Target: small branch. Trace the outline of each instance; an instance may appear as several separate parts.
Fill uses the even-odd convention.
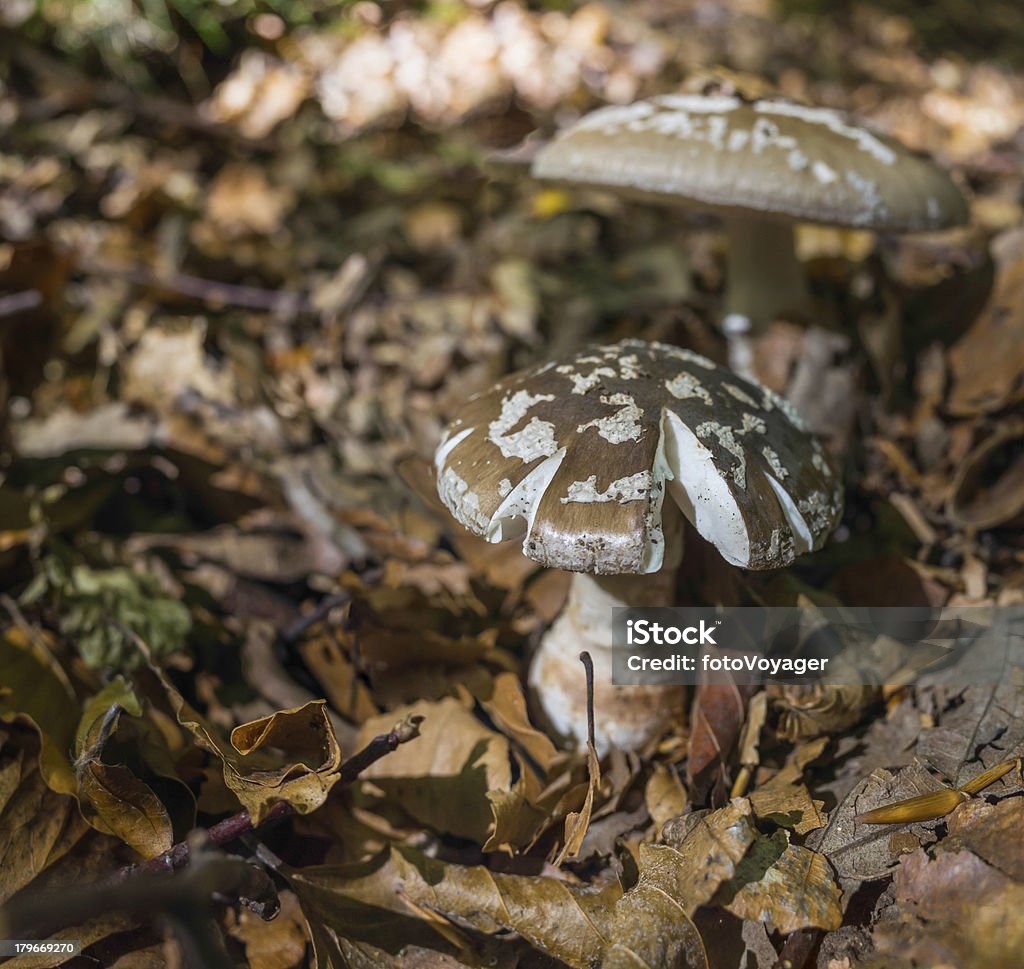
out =
[[[161,274],[143,267],[120,267],[99,263],[86,263],[79,268],[87,274],[110,276],[136,285],[157,289],[209,303],[265,311],[287,316],[302,313],[317,312],[308,294],[287,290],[279,291],[209,280],[181,273]]]
[[[0,319],[39,307],[42,303],[42,294],[37,290],[32,289],[0,297]]]
[[[579,654],[579,658],[585,669],[587,715],[587,725],[588,747],[596,749],[595,738],[594,695],[594,671],[593,662],[589,652],[584,651]]]

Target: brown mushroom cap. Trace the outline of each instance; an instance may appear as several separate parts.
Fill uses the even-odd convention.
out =
[[[466,404],[459,418],[450,424],[436,454],[439,495],[455,518],[471,530],[495,542],[525,531],[524,554],[545,566],[596,574],[657,572],[664,553],[661,513],[666,486],[688,519],[731,563],[757,570],[787,565],[800,553],[820,547],[838,519],[842,505],[841,488],[823,449],[785,400],[694,353],[662,344],[627,339],[611,346],[588,348],[566,359],[521,371]]]
[[[625,106],[606,107],[590,113],[565,130],[536,154],[531,171],[538,178],[612,188],[645,198],[694,204],[726,214],[747,212],[802,221],[894,232],[934,230],[964,223],[968,216],[966,201],[948,174],[928,159],[884,135],[867,130],[839,112],[777,99],[747,101],[732,95],[669,94]]]

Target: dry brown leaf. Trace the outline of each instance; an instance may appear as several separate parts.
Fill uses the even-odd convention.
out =
[[[135,717],[141,716],[142,708],[136,696],[121,676],[117,676],[85,705],[76,738],[74,763],[81,809],[84,816],[96,830],[120,838],[146,859],[152,858],[170,849],[174,843],[172,824],[166,808],[150,787],[125,766],[107,764],[102,759],[103,749],[117,728],[122,709]]]
[[[697,689],[691,712],[691,731],[689,739],[687,767],[687,780],[697,802],[701,802],[705,792],[715,786],[728,792],[724,779],[726,765],[738,742],[746,714],[746,701],[753,691],[751,687],[732,684],[702,684]]]
[[[641,844],[639,850],[639,877],[637,882],[616,904],[609,932],[611,941],[602,952],[600,969],[708,969],[708,959],[700,934],[692,922],[684,901],[689,893],[689,868],[684,858],[668,845]]]
[[[216,729],[188,703],[158,667],[153,666],[179,721],[195,738],[199,745],[220,759],[225,783],[249,812],[255,825],[259,825],[274,803],[285,800],[300,814],[309,813],[320,806],[339,777],[342,755],[326,710],[326,701],[318,700],[237,726],[232,732],[230,744],[221,739]],[[284,756],[270,754],[271,748],[281,752]]]
[[[732,880],[721,887],[715,899],[740,918],[771,922],[783,935],[806,927],[836,930],[842,922],[842,894],[825,857],[805,847],[789,844],[787,832],[779,830],[770,838],[759,838],[738,866]]]
[[[684,786],[674,771],[662,764],[658,764],[648,779],[645,789],[645,802],[650,817],[659,828],[673,818],[682,815],[687,803],[687,794]]]
[[[824,801],[812,799],[808,790],[804,784],[778,783],[773,780],[752,792],[748,797],[758,818],[769,820],[800,835],[806,834],[824,826],[827,820],[827,814],[823,811]]]
[[[1010,420],[998,426],[981,440],[973,450],[958,464],[952,484],[947,509],[950,518],[958,525],[984,529],[992,528],[1017,521],[1024,516],[1024,421]]]
[[[908,965],[948,966],[954,969],[1016,969],[1020,964],[1020,954],[1024,949],[1024,886],[987,864],[969,851],[939,852],[933,860],[923,849],[902,860],[895,877],[895,891],[903,922],[895,926],[885,926],[875,937],[881,952]]]
[[[307,939],[302,913],[296,895],[289,891],[283,891],[279,893],[281,909],[277,917],[268,922],[243,909],[240,915],[238,924],[230,928],[230,934],[245,945],[247,958],[251,969],[292,969],[303,963],[306,955]]]
[[[430,859],[408,848],[397,848],[369,862],[351,866],[323,866],[282,871],[299,897],[315,938],[318,922],[351,939],[368,942],[392,953],[406,945],[438,946],[440,936],[424,922],[411,916],[403,898],[488,934],[513,930],[545,954],[562,960],[574,969],[591,969],[610,940],[608,933],[615,903],[623,894],[617,882],[600,887],[574,886],[556,878],[499,874],[480,866],[461,866]]]
[[[0,904],[31,882],[49,863],[76,810],[73,798],[54,792],[46,783],[31,751],[8,744],[0,750],[0,755],[5,786],[10,787],[16,774],[18,783],[10,793],[0,813]]]
[[[696,907],[709,901],[722,883],[732,878],[738,865],[758,836],[752,822],[750,802],[744,798],[734,798],[729,804],[715,811],[696,815],[685,815],[664,825],[663,839],[679,852],[686,875],[685,908],[692,913]]]
[[[1024,230],[1017,228],[1003,235],[993,247],[998,265],[995,286],[986,309],[949,353],[952,384],[947,406],[953,414],[967,416],[997,411],[1020,399],[1024,392],[1024,257]]]
[[[1024,840],[1020,837],[1024,826],[1024,799],[1012,796],[993,805],[977,798],[967,801],[955,810],[947,820],[949,836],[943,843],[943,850],[954,851],[961,845],[971,851],[983,860],[1018,882],[1024,883]]]
[[[511,791],[512,779],[509,743],[505,737],[490,729],[457,699],[448,696],[436,702],[422,701],[367,720],[361,727],[357,743],[360,748],[374,736],[389,729],[398,718],[413,714],[424,718],[419,737],[414,743],[403,746],[374,764],[361,775],[364,794],[377,789],[391,802],[417,821],[438,831],[469,839],[481,845],[489,841],[495,822],[495,811],[509,808],[501,799]],[[487,795],[493,791],[498,792],[498,807],[493,809]],[[502,837],[508,837],[508,821],[504,818]],[[459,811],[452,810],[453,803],[459,805]]]
[[[587,763],[588,781],[584,801],[579,811],[571,811],[566,815],[564,825],[564,844],[552,863],[559,867],[565,860],[578,857],[591,822],[595,795],[600,786],[601,780],[600,764],[593,743],[587,742]]]

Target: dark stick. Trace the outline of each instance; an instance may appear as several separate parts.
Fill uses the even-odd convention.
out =
[[[579,654],[579,658],[583,664],[585,669],[587,702],[587,716],[588,744],[591,748],[595,747],[594,689],[594,669],[592,659],[588,651],[584,651]]]
[[[42,295],[38,290],[31,289],[0,297],[0,318],[8,316],[38,307],[42,304]]]
[[[209,280],[181,273],[163,274],[141,267],[119,267],[96,263],[86,263],[81,268],[86,274],[103,275],[121,279],[133,284],[158,289],[205,302],[292,315],[296,313],[314,311],[309,295],[299,292],[282,290],[278,291]]]

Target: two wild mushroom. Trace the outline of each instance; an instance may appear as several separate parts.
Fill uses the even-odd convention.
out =
[[[660,344],[628,339],[611,346],[589,348],[566,359],[523,370],[467,402],[446,431],[435,457],[439,495],[458,522],[493,542],[522,537],[524,554],[544,566],[575,572],[567,606],[541,642],[528,676],[546,720],[556,733],[581,745],[586,736],[585,689],[578,662],[580,650],[590,650],[595,666],[598,748],[638,749],[660,734],[681,705],[681,687],[611,685],[612,607],[672,605],[675,573],[683,552],[683,517],[732,564],[756,570],[787,566],[799,554],[819,548],[838,520],[842,504],[841,488],[822,447],[784,399],[694,353]]]
[[[730,362],[739,372],[750,372],[748,340],[780,315],[808,316],[811,309],[804,269],[795,255],[793,225],[803,222],[895,233],[937,230],[965,223],[968,212],[963,196],[948,174],[928,159],[887,136],[868,130],[840,112],[779,99],[747,100],[732,94],[670,94],[624,106],[611,106],[594,111],[562,131],[534,155],[531,174],[540,180],[609,189],[632,199],[701,208],[721,217],[729,245],[723,328],[730,342]]]

